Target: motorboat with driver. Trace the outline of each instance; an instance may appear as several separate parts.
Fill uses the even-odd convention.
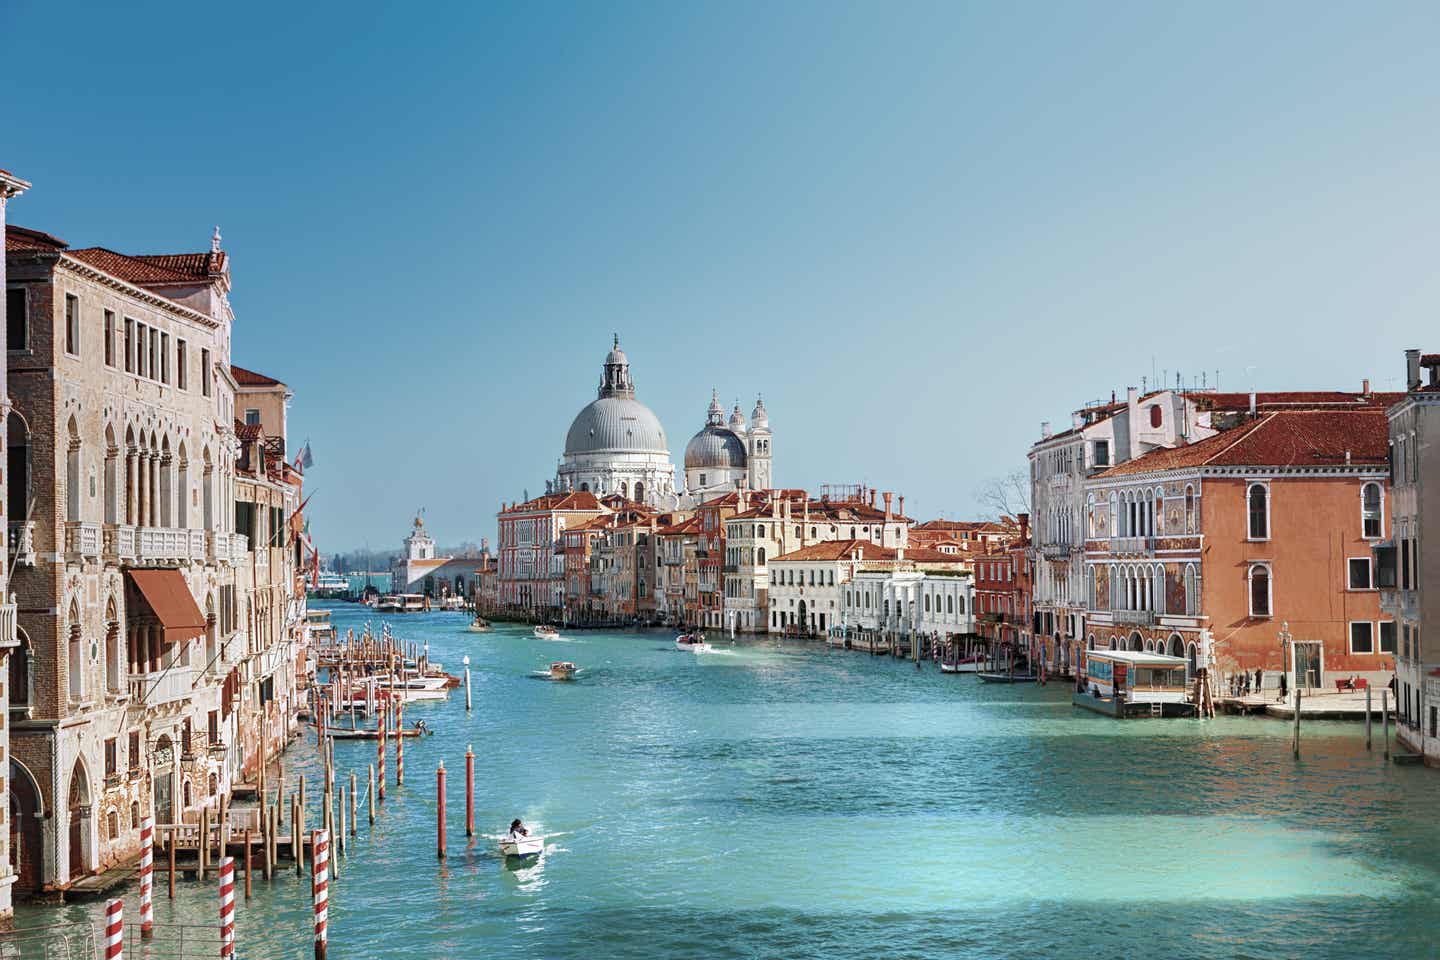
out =
[[[549,669],[549,676],[550,680],[565,681],[573,680],[578,669],[575,663],[568,661],[557,661],[551,663]]]
[[[529,833],[520,820],[516,819],[512,823],[509,830],[498,842],[501,855],[508,858],[527,858],[537,856],[543,852],[545,844],[543,836]]]
[[[696,653],[708,652],[712,649],[705,640],[704,635],[698,631],[677,636],[675,640],[677,648]]]
[[[560,638],[560,632],[554,627],[547,624],[542,624],[534,627],[533,634],[535,638],[543,640],[556,640]]]

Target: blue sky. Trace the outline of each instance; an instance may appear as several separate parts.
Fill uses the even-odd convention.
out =
[[[1433,58],[1440,8],[1420,4],[736,3],[386,5],[66,5],[10,0],[5,42],[9,94],[0,127],[0,163],[36,185],[10,208],[11,221],[132,253],[204,248],[217,222],[233,259],[236,362],[281,377],[295,388],[290,440],[314,444],[312,529],[323,549],[396,545],[417,506],[444,543],[493,535],[496,505],[544,489],[573,414],[591,398],[612,330],[621,333],[642,399],[660,414],[677,460],[716,386],[727,404],[764,393],[775,433],[776,483],[864,482],[906,494],[910,514],[969,516],[984,479],[1021,465],[1040,424],[1160,371],[1219,374],[1224,389],[1396,387],[1404,349],[1436,331],[1440,75]]]

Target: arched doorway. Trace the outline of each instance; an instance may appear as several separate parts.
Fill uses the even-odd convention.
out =
[[[1129,650],[1136,652],[1140,652],[1143,648],[1143,640],[1141,635],[1138,631],[1131,634],[1129,640]]]
[[[38,787],[26,768],[12,759],[10,763],[10,848],[13,867],[18,877],[17,884],[22,891],[38,892],[43,884],[43,821],[44,811]]]
[[[1177,657],[1181,657],[1185,656],[1183,642],[1178,634],[1172,634],[1167,641],[1166,653],[1171,656]]]
[[[808,632],[807,608],[806,603],[803,599],[798,602],[797,617],[801,633]]]
[[[67,795],[68,839],[69,856],[68,861],[70,880],[82,876],[86,870],[86,846],[87,822],[92,812],[90,801],[90,786],[82,759],[77,759],[71,774]]]

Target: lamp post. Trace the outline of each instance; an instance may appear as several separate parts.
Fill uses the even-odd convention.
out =
[[[1288,628],[1288,621],[1282,621],[1282,626],[1278,636],[1283,651],[1288,652],[1288,660],[1294,682],[1294,696],[1293,707],[1294,711],[1292,752],[1294,759],[1298,760],[1300,755],[1301,692],[1299,684],[1298,665],[1295,661],[1295,649],[1292,635]]]

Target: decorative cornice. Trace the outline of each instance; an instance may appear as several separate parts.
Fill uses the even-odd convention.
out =
[[[59,263],[71,271],[87,278],[103,284],[141,301],[176,314],[213,330],[220,327],[220,322],[213,317],[123,280],[96,268],[62,251],[59,255]]]

